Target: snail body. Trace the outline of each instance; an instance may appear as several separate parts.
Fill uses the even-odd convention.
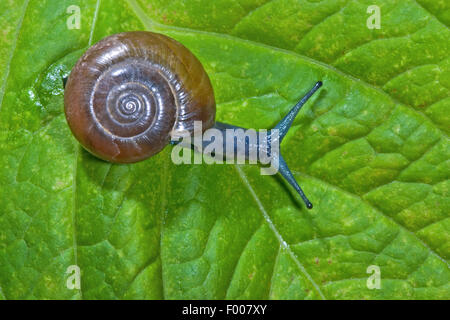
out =
[[[195,121],[201,122],[203,131],[213,128],[223,131],[230,129],[244,129],[232,125],[215,122],[216,105],[211,81],[199,60],[185,47],[175,40],[160,34],[142,31],[135,31],[116,34],[105,38],[89,48],[77,62],[65,83],[64,102],[66,119],[73,134],[85,149],[94,155],[104,160],[116,163],[130,163],[140,161],[150,157],[161,151],[171,141],[175,141],[187,133],[193,133]],[[323,83],[319,82],[292,109],[274,129],[279,130],[279,135],[272,135],[277,142],[281,142],[302,106]],[[251,158],[252,151],[270,153],[265,142],[259,140],[255,143],[234,143],[234,151],[247,159]],[[297,183],[281,155],[277,153],[276,159],[279,164],[279,171],[301,196],[308,208],[313,207]]]

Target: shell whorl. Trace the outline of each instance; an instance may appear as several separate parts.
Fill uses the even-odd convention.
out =
[[[74,135],[88,151],[105,160],[124,163],[140,161],[157,153],[164,148],[172,137],[176,137],[186,130],[192,132],[195,121],[202,121],[204,130],[214,125],[215,105],[213,91],[209,78],[201,64],[191,52],[178,42],[164,35],[148,32],[136,31],[121,33],[107,37],[90,48],[77,62],[68,79],[65,90],[65,111],[67,120]]]

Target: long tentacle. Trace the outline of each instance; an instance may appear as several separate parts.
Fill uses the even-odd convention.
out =
[[[291,126],[295,118],[302,107],[315,92],[322,86],[322,82],[318,81],[310,91],[291,109],[288,113],[274,128],[279,130],[279,134],[280,144],[283,139],[287,133]]]

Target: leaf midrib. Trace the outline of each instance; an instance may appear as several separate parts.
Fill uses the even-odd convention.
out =
[[[259,210],[262,214],[265,221],[274,234],[278,241],[280,246],[279,251],[283,247],[286,249],[290,256],[293,260],[300,271],[313,286],[316,290],[320,297],[324,300],[326,299],[323,293],[320,288],[292,250],[287,242],[283,238],[270,218],[261,201],[254,190],[244,172],[239,165],[233,165],[242,181],[245,186],[249,191],[257,205]]]

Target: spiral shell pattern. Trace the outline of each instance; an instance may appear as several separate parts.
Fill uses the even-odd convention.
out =
[[[127,163],[143,160],[161,151],[170,140],[188,131],[193,132],[194,121],[202,121],[204,130],[213,126],[215,115],[215,103],[213,91],[209,78],[198,59],[186,48],[178,42],[161,34],[139,31],[116,34],[103,39],[87,50],[85,54],[80,58],[71,72],[65,87],[65,112],[68,123],[74,135],[85,148],[98,157],[111,162]]]

